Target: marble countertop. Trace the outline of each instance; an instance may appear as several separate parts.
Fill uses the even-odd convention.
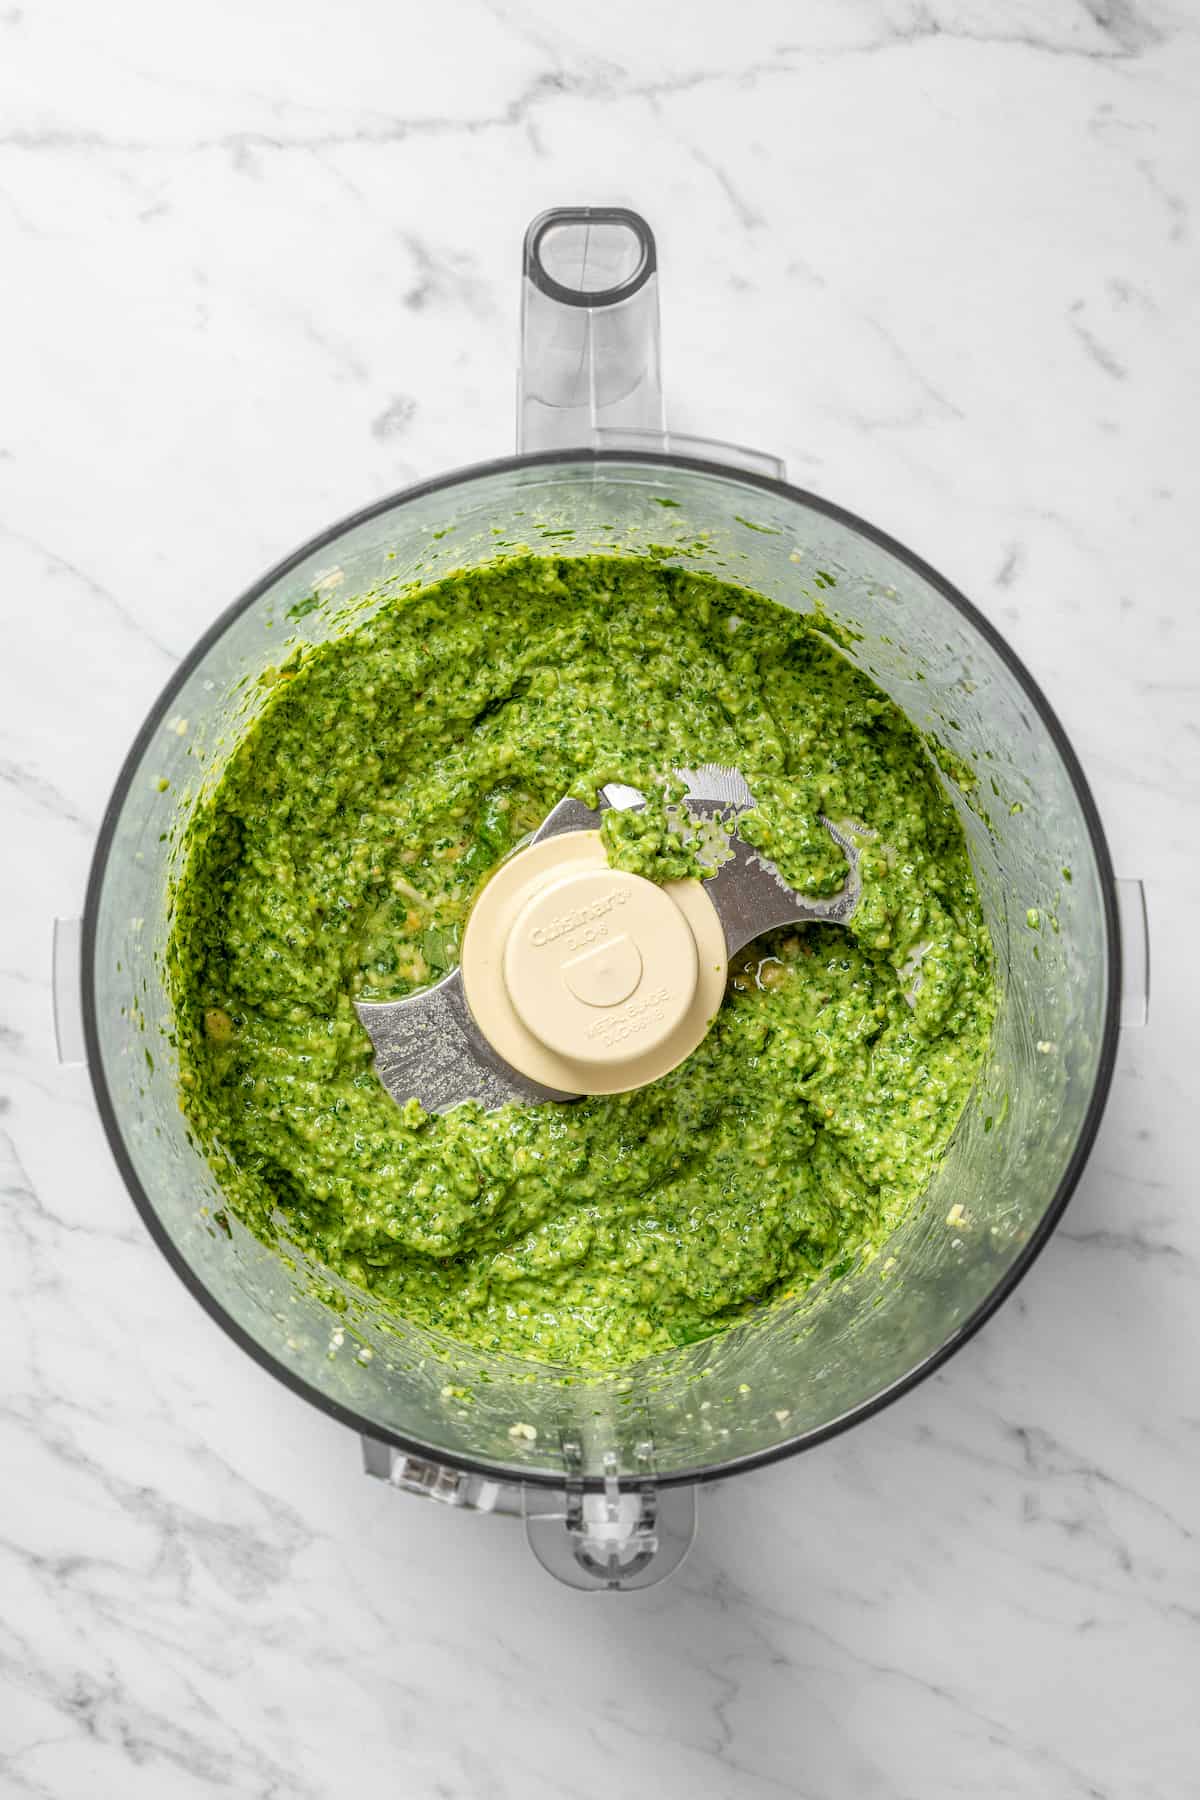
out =
[[[615,1793],[819,1800],[1183,1800],[1200,1780],[1200,1230],[1195,1171],[1200,642],[1195,476],[1200,463],[1200,17],[1182,0],[756,0],[571,8],[552,0],[162,5],[0,0],[0,807],[0,1182],[0,1794],[133,1800],[332,1800],[367,1790],[440,1800],[594,1800]],[[796,479],[868,516],[929,557],[995,620],[1049,691],[1093,781],[1120,871],[1147,880],[1157,983],[1149,1029],[1124,1035],[1112,1100],[1090,1167],[1057,1235],[1016,1295],[942,1373],[849,1436],[706,1495],[696,1551],[665,1587],[613,1600],[569,1593],[534,1568],[513,1521],[448,1513],[363,1479],[356,1440],[252,1366],[192,1303],[145,1234],[111,1162],[83,1072],[56,1067],[50,1020],[50,918],[78,911],[94,834],[124,749],[174,663],[230,597],[315,528],[394,487],[511,448],[519,235],[542,206],[584,201],[634,204],[659,232],[668,399],[676,427],[778,450]]]

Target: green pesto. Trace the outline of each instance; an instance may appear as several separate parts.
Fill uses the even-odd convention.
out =
[[[281,1227],[327,1264],[405,1315],[474,1344],[574,1366],[610,1366],[711,1333],[878,1244],[920,1196],[965,1104],[986,1043],[993,1007],[990,947],[958,822],[918,733],[805,618],[713,578],[644,560],[581,556],[506,560],[396,599],[346,636],[290,658],[190,829],[169,951],[184,1108],[235,1209],[268,1240]],[[654,795],[648,812],[605,819],[609,859],[664,880],[696,866],[670,807],[669,770],[708,761],[739,766],[759,803],[741,827],[803,892],[826,895],[841,886],[845,864],[817,816],[859,820],[873,831],[862,854],[863,899],[849,929],[812,926],[759,941],[732,972],[725,1002],[707,1039],[674,1074],[633,1095],[487,1113],[469,1105],[437,1119],[395,1105],[377,1080],[352,1000],[400,998],[453,968],[468,909],[489,874],[565,793],[594,804],[599,786],[616,779]],[[903,996],[922,949],[915,1006]]]

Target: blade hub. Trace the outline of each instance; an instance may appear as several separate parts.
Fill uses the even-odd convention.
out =
[[[602,866],[553,875],[526,901],[508,933],[504,951],[504,985],[518,1017],[535,1037],[560,1055],[584,1063],[616,1068],[633,1054],[649,1052],[669,1038],[687,1014],[695,994],[698,966],[696,943],[684,914],[665,891],[643,877]]]
[[[537,841],[501,866],[477,899],[464,934],[462,981],[473,1024],[491,1049],[528,1080],[575,1094],[626,1092],[666,1074],[696,1048],[720,1005],[726,970],[724,939],[715,908],[697,880],[656,885],[641,876],[610,868],[597,830],[572,830]]]

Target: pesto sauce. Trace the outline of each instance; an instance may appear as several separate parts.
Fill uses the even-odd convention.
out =
[[[920,1196],[962,1111],[983,1053],[994,1007],[990,947],[959,824],[915,728],[805,617],[707,576],[643,560],[593,556],[502,560],[394,600],[350,633],[290,658],[190,827],[169,950],[184,1109],[235,1210],[268,1241],[280,1225],[326,1264],[405,1315],[476,1345],[573,1366],[609,1367],[710,1334],[882,1240]],[[662,881],[695,870],[695,854],[672,824],[670,770],[703,762],[737,765],[758,801],[739,828],[806,894],[836,892],[846,866],[817,815],[862,820],[874,833],[862,855],[863,897],[849,929],[814,925],[757,941],[731,971],[726,1001],[702,1046],[666,1079],[628,1095],[486,1113],[472,1104],[437,1118],[396,1106],[378,1081],[353,999],[399,999],[453,968],[470,905],[491,872],[565,793],[595,805],[599,787],[615,779],[653,796],[645,814],[605,815],[609,860]],[[915,1006],[904,999],[907,959],[924,947]]]

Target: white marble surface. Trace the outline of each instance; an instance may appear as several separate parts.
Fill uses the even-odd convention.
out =
[[[1200,462],[1200,14],[1187,0],[778,0],[573,6],[558,0],[223,0],[182,8],[135,0],[0,0],[0,592],[2,596],[0,1089],[0,1794],[323,1800],[367,1791],[450,1800],[595,1800],[610,1793],[852,1800],[1182,1800],[1200,1785],[1200,1233],[1195,1174],[1200,641],[1196,477]],[[356,1441],[252,1367],[192,1303],[145,1236],[110,1161],[82,1073],[56,1069],[49,1017],[49,920],[78,909],[94,832],[123,750],[164,677],[217,608],[310,530],[394,486],[511,446],[518,236],[535,210],[567,199],[634,203],[660,233],[669,396],[676,425],[781,451],[795,478],[867,514],[931,557],[997,621],[1049,688],[1092,776],[1120,868],[1149,881],[1157,986],[1151,1028],[1125,1040],[1102,1138],[1061,1231],[1017,1295],[944,1373],[846,1439],[715,1492],[686,1570],[650,1595],[600,1601],[560,1590],[533,1568],[512,1525],[411,1502],[360,1475]]]

